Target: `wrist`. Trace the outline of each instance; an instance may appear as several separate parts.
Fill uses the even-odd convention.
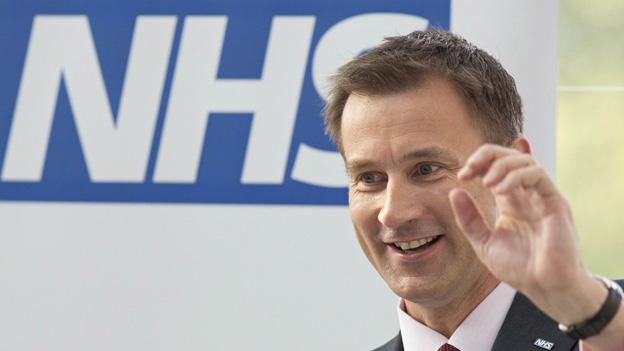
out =
[[[604,331],[609,329],[609,327],[622,305],[622,297],[623,293],[621,287],[612,281],[601,277],[596,277],[596,280],[600,282],[607,291],[607,295],[597,312],[579,322],[571,323],[560,323],[559,328],[569,336],[578,339],[585,339],[600,334]]]
[[[599,311],[608,295],[608,289],[603,283],[591,275],[587,274],[585,278],[577,283],[576,287],[572,290],[568,296],[563,298],[564,303],[557,309],[557,313],[552,317],[560,323],[568,325],[580,323],[589,319],[595,315]]]
[[[588,272],[583,269],[565,279],[563,284],[542,289],[537,291],[533,291],[527,295],[538,307],[553,319],[564,324],[574,324],[586,320],[595,314],[599,310],[607,295],[608,291],[605,286]]]

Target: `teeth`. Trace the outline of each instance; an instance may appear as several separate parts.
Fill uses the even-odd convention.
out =
[[[395,246],[403,250],[415,249],[424,245],[434,240],[437,237],[428,237],[430,238],[426,238],[407,242],[394,243]]]

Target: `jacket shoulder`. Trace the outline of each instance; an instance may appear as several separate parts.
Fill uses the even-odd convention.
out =
[[[385,344],[373,350],[374,351],[404,351],[404,350],[402,342],[401,334],[399,332],[399,334]]]

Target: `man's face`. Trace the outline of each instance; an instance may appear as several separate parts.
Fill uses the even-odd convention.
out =
[[[372,96],[352,95],[347,99],[342,118],[342,142],[350,181],[349,192],[349,208],[358,241],[369,260],[394,292],[407,300],[422,305],[441,306],[459,298],[482,280],[491,277],[456,224],[448,198],[449,191],[456,187],[463,187],[471,193],[488,221],[493,224],[496,214],[493,197],[479,182],[459,183],[456,174],[466,160],[484,141],[480,132],[472,125],[469,109],[450,83],[442,79],[430,79],[417,88],[403,93],[385,96]]]

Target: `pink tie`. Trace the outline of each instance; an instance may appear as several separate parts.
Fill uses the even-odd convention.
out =
[[[460,351],[460,350],[453,346],[449,344],[445,344],[439,347],[438,351]]]

